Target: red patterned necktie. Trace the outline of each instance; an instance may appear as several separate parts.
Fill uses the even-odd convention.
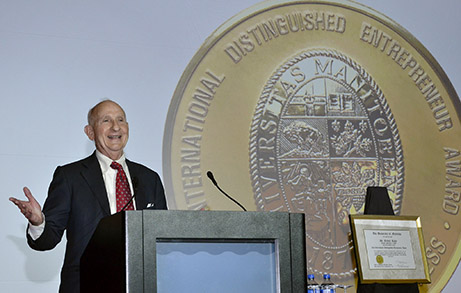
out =
[[[120,212],[131,199],[131,193],[128,181],[125,173],[122,166],[116,162],[112,162],[110,167],[117,170],[116,183],[116,200],[117,212]],[[125,210],[134,210],[133,202],[130,202]]]

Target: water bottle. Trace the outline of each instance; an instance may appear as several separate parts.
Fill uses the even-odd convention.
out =
[[[320,287],[320,293],[335,293],[335,286],[331,280],[330,279],[330,275],[328,274],[324,274],[323,278],[324,278],[322,283]]]
[[[315,281],[315,277],[314,274],[309,274],[308,276],[307,289],[307,293],[320,293],[320,285]]]

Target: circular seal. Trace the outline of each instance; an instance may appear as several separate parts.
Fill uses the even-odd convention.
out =
[[[165,128],[163,147],[163,176],[170,209],[205,210],[239,210],[238,206],[223,196],[207,178],[206,171],[212,171],[220,186],[249,210],[303,212],[306,220],[306,261],[309,273],[331,273],[335,283],[354,284],[357,276],[347,214],[362,213],[366,187],[374,185],[387,187],[396,215],[420,215],[425,241],[425,251],[432,284],[419,287],[421,292],[439,292],[445,285],[459,262],[461,251],[460,195],[461,191],[461,107],[459,99],[448,78],[433,57],[410,33],[382,14],[357,3],[342,1],[289,1],[275,0],[260,3],[235,16],[215,31],[204,43],[185,70],[179,82],[170,105]]]
[[[384,258],[382,257],[384,256],[378,255],[376,257],[376,262],[379,264],[383,264],[384,262]]]
[[[303,212],[306,216],[306,234],[310,250],[318,253],[310,255],[308,270],[322,275],[328,273],[344,277],[352,277],[355,271],[349,262],[347,272],[333,266],[350,246],[348,215],[363,212],[367,186],[387,186],[396,214],[400,212],[404,179],[402,149],[395,121],[383,94],[374,80],[358,63],[336,51],[313,49],[299,54],[282,65],[269,79],[257,104],[250,133],[250,157],[259,158],[251,161],[250,168],[255,199],[258,210],[275,211]],[[316,265],[317,254],[324,256],[321,266]],[[271,162],[272,168],[264,168]]]

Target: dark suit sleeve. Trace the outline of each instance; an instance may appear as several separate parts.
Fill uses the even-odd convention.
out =
[[[67,179],[61,167],[58,167],[55,171],[53,178],[48,191],[48,196],[43,207],[43,212],[45,216],[45,227],[41,236],[34,241],[27,232],[28,245],[35,250],[49,250],[54,248],[61,240],[68,221],[71,207],[71,193]]]
[[[138,210],[149,209],[159,209],[163,210],[167,209],[167,204],[163,185],[159,176],[156,172],[143,165],[126,160],[132,177],[132,181],[137,183],[135,187],[136,203],[136,207]]]

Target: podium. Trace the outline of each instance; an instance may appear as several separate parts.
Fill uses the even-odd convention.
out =
[[[306,292],[306,258],[304,214],[279,212],[188,211],[142,210],[121,212],[101,220],[81,259],[81,292],[174,292],[171,286],[180,286],[181,281],[187,282],[187,292],[246,292],[239,288],[245,288],[255,283],[264,292]],[[196,278],[205,278],[196,286],[206,286],[194,291],[194,285],[189,283]],[[193,265],[184,269],[182,259],[184,255],[186,262]],[[208,259],[218,257],[217,261],[211,260],[212,265],[208,264]],[[237,269],[232,272],[227,271],[236,265]],[[208,247],[204,251],[196,245]],[[247,292],[258,292],[249,288]],[[185,275],[177,275],[185,270]],[[209,268],[206,273],[201,272]]]

